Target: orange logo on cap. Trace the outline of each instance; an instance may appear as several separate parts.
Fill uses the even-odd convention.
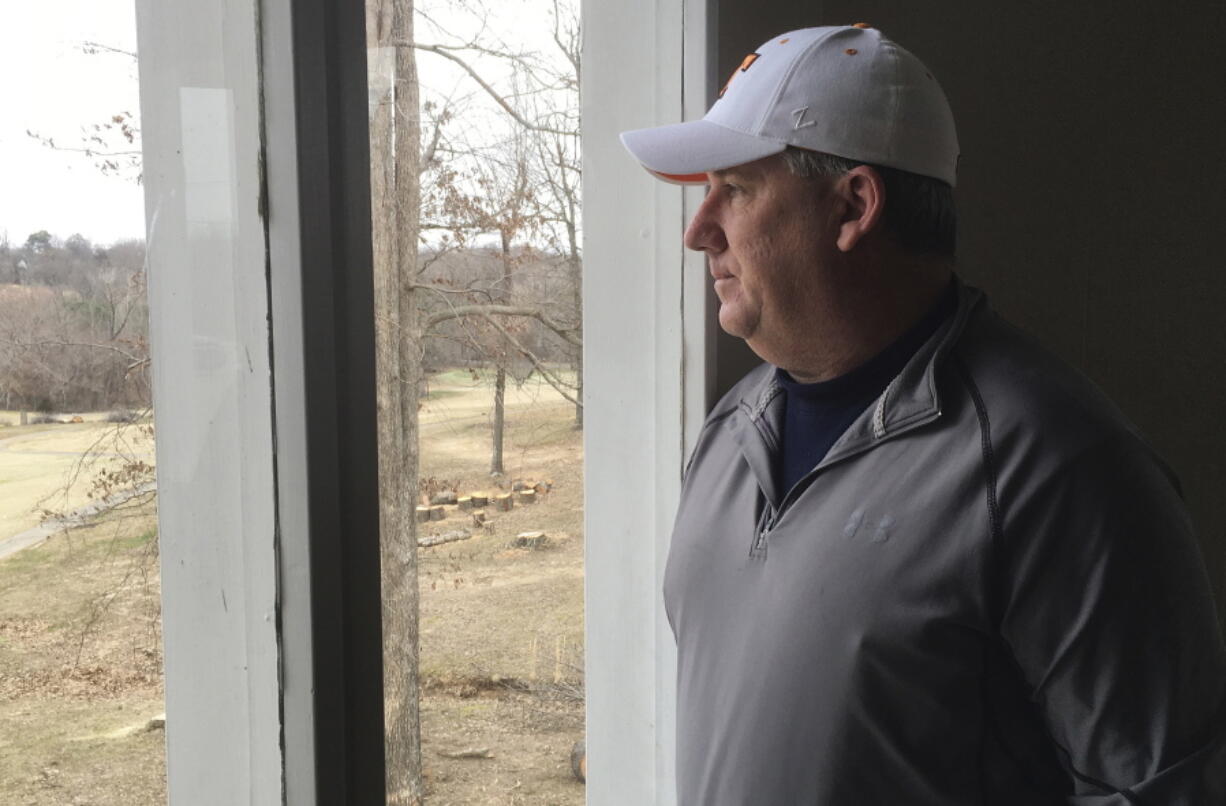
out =
[[[718,97],[722,98],[732,81],[739,72],[744,72],[760,57],[759,53],[754,52],[746,56],[738,68],[734,69],[728,80],[720,90]]]

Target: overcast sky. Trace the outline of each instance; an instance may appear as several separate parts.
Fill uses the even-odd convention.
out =
[[[33,232],[44,229],[63,239],[77,231],[99,245],[144,235],[143,190],[131,179],[103,175],[85,154],[51,149],[25,134],[28,129],[52,138],[62,147],[81,147],[81,128],[104,122],[117,112],[140,113],[136,63],[124,55],[83,53],[80,45],[88,40],[135,52],[135,0],[0,0],[0,76],[4,76],[0,121],[0,234],[18,246]],[[541,48],[548,47],[550,0],[501,0],[478,12],[487,21],[485,30]],[[482,27],[463,7],[480,7],[483,0],[426,0],[428,13],[462,36]],[[418,60],[423,84],[440,94],[453,96],[461,81],[458,73],[435,57],[424,53]],[[445,38],[425,20],[419,20],[419,38],[442,42]],[[468,109],[484,106],[484,99],[474,97]]]
[[[79,47],[83,41],[96,41],[125,50],[135,51],[134,0],[38,0],[34,2],[0,1],[0,76],[4,76],[0,121],[0,234],[19,246],[31,232],[44,229],[63,239],[77,231],[99,244],[144,235],[143,192],[133,181],[103,176],[85,154],[50,150],[25,134],[28,128],[54,138],[58,145],[80,147],[80,127],[105,121],[121,110],[139,114],[136,65],[128,56],[105,54],[85,55]]]

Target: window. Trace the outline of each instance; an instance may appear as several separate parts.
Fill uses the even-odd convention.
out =
[[[169,792],[172,803],[366,803],[383,799],[382,696],[377,479],[375,286],[365,268],[372,264],[368,113],[379,96],[361,55],[378,71],[382,53],[368,50],[366,22],[350,5],[322,0],[196,3],[137,1],[151,322],[157,419]],[[495,394],[505,374],[504,478],[485,483],[438,448],[422,450],[424,476],[443,483],[410,493],[456,493],[443,521],[421,521],[419,537],[470,528],[475,536],[422,549],[425,745],[435,768],[458,780],[487,745],[453,719],[453,711],[489,721],[480,711],[522,697],[521,721],[554,724],[503,755],[509,775],[522,751],[548,760],[553,777],[567,780],[578,706],[565,692],[586,686],[586,731],[595,762],[585,796],[592,803],[671,801],[671,641],[661,614],[658,578],[685,448],[703,408],[682,405],[705,396],[702,266],[684,258],[680,246],[681,199],[636,174],[611,137],[616,130],[659,122],[659,108],[681,112],[680,44],[686,36],[680,4],[662,9],[587,8],[584,177],[589,204],[584,240],[584,455],[589,486],[580,529],[576,432],[555,427],[573,417],[574,344],[563,301],[575,308],[564,256],[576,246],[563,219],[517,241],[496,225],[477,236],[460,217],[449,222],[451,236],[485,252],[486,264],[464,269],[486,284],[425,313],[456,351],[423,386],[423,421]],[[522,629],[491,638],[505,664],[494,670],[450,634],[446,618],[514,610]],[[516,496],[511,512],[486,511],[492,535],[457,500],[480,492]],[[577,609],[579,546],[585,554],[586,651],[573,623],[556,617]],[[458,307],[488,304],[541,310],[526,314],[453,313]],[[428,235],[421,262],[443,270],[442,234]],[[626,43],[646,50],[666,41],[669,63],[634,58]],[[517,173],[500,170],[480,179],[482,159],[471,162],[475,186]],[[504,283],[508,254],[518,262],[510,288]],[[479,138],[452,134],[452,144],[479,145]],[[509,696],[501,701],[479,691],[490,684]],[[559,583],[542,587],[526,581],[533,573]],[[438,210],[462,199],[443,193]],[[478,413],[472,431],[491,427]],[[443,117],[441,96],[429,113]],[[452,296],[435,287],[436,304]]]

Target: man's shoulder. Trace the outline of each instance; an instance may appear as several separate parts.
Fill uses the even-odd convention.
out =
[[[1070,456],[1107,444],[1146,445],[1146,440],[1135,425],[1094,381],[1043,345],[1037,339],[986,307],[969,321],[951,357],[995,443],[1003,447],[1016,444]]]

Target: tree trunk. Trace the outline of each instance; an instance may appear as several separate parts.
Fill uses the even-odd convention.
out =
[[[494,352],[499,355],[496,376],[494,402],[490,474],[504,474],[503,459],[503,446],[504,436],[506,373],[503,362],[509,355],[509,345],[504,345]],[[511,288],[513,273],[511,250],[511,235],[506,228],[500,230],[501,244],[502,279],[498,295],[501,302],[508,305],[512,299]]]
[[[576,357],[573,363],[576,379],[575,430],[582,430],[584,425],[583,414],[583,359],[582,346],[576,349]]]
[[[371,89],[379,94],[370,117],[373,248],[376,329],[382,601],[383,606],[386,785],[388,806],[419,806],[423,803],[418,678],[418,600],[416,514],[418,478],[418,409],[420,362],[413,281],[416,269],[420,195],[418,180],[420,144],[419,93],[413,48],[413,0],[367,0],[367,33],[370,50]]]
[[[567,265],[571,279],[573,313],[577,325],[575,334],[582,343],[583,310],[582,305],[582,261],[574,207],[566,218],[568,254]],[[575,350],[572,366],[575,373],[576,394],[575,399],[575,430],[583,430],[583,349],[580,344]]]
[[[572,286],[574,290],[574,307],[576,319],[579,323],[576,334],[582,341],[582,262],[579,256],[576,242],[572,233],[572,253],[569,260],[572,277]],[[576,387],[575,403],[575,427],[578,431],[583,429],[583,348],[580,346],[575,349],[575,357],[573,363]]]
[[[490,474],[503,474],[503,446],[505,411],[506,371],[500,364],[497,368],[495,385]]]

